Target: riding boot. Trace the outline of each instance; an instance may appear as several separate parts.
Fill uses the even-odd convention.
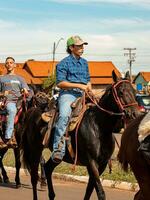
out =
[[[59,163],[62,162],[63,158],[64,155],[63,155],[62,151],[63,147],[65,144],[65,138],[63,135],[58,146],[58,149],[52,153],[52,159],[55,163]]]
[[[150,164],[150,135],[146,137],[140,144],[139,148],[138,149],[142,154],[148,163]]]

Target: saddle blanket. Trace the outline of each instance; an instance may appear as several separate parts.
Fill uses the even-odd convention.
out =
[[[150,112],[148,112],[142,120],[139,126],[138,131],[138,136],[139,134],[138,138],[139,142],[142,142],[149,134],[150,136]]]

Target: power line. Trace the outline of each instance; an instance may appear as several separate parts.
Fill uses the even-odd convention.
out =
[[[53,55],[53,52],[47,52],[43,53],[31,53],[23,54],[17,53],[13,53],[14,56],[38,56],[47,55],[51,55],[49,54]],[[114,57],[122,57],[122,54],[98,54],[88,53],[84,53],[84,55],[88,56],[92,56],[105,57],[103,56],[109,57],[107,56]],[[137,57],[149,57],[150,55],[150,54],[137,54],[136,58]],[[56,53],[54,54],[56,55],[66,55],[66,53],[58,52]],[[0,54],[0,56],[5,56],[9,54],[13,54],[11,53],[7,53],[5,54]]]

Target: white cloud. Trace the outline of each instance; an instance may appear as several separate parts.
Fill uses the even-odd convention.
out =
[[[47,21],[31,27],[24,27],[24,25],[7,21],[0,21],[0,30],[1,34],[0,41],[1,46],[0,59],[2,61],[4,61],[5,57],[10,55],[15,57],[17,61],[24,61],[27,59],[33,58],[37,60],[52,60],[52,55],[53,43],[58,41],[61,37],[65,38],[59,44],[56,53],[56,60],[62,59],[65,55],[65,51],[66,39],[71,35],[79,34],[84,39],[88,41],[89,45],[85,47],[85,52],[84,56],[89,60],[110,60],[114,62],[120,69],[124,70],[128,65],[127,61],[127,57],[124,57],[124,52],[123,48],[127,47],[137,48],[136,52],[137,54],[136,62],[133,64],[136,65],[135,71],[140,70],[137,66],[141,67],[140,64],[145,66],[148,71],[148,63],[150,63],[149,57],[141,56],[147,48],[146,53],[150,53],[150,42],[149,38],[150,32],[150,22],[139,19],[133,19],[129,20],[119,18],[121,19],[94,20],[86,19],[86,21],[81,21],[79,26],[78,22],[73,21],[75,27],[79,27],[71,29],[70,21],[52,20],[47,23]],[[118,31],[122,25],[126,29],[123,31]],[[9,29],[11,25],[13,28]]]
[[[74,4],[81,3],[98,3],[96,4],[101,3],[107,3],[122,4],[130,4],[137,5],[150,6],[150,1],[148,0],[45,0],[47,1],[51,1],[61,3],[76,3]]]
[[[9,21],[1,20],[0,18],[0,31],[1,29],[4,30],[2,29],[12,28],[16,26],[16,23]]]

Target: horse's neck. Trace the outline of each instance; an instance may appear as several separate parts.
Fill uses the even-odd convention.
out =
[[[118,116],[112,115],[106,112],[101,110],[98,108],[97,108],[95,112],[96,116],[96,120],[95,120],[99,127],[108,132],[112,132],[112,131],[117,123],[120,117],[121,116]],[[109,110],[107,111],[111,111],[113,110]]]
[[[112,97],[107,96],[104,98],[100,99],[99,103],[98,104],[98,105],[108,111],[115,112],[119,112],[118,106],[115,101],[114,101]]]

